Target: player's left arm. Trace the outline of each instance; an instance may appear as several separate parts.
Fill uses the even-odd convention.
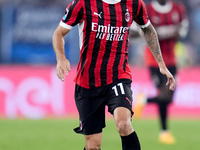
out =
[[[141,28],[143,32],[144,37],[150,50],[154,57],[157,62],[158,65],[161,73],[166,76],[168,80],[166,84],[166,85],[170,85],[169,89],[173,91],[174,91],[176,83],[175,84],[175,80],[173,76],[169,71],[165,65],[160,48],[160,47],[156,31],[152,25],[151,22],[147,27],[143,28]]]
[[[169,85],[169,89],[173,91],[174,91],[176,84],[175,80],[173,76],[169,71],[166,66],[164,62],[160,48],[160,47],[156,30],[154,28],[150,22],[148,18],[148,17],[145,4],[143,1],[144,0],[138,0],[140,5],[140,9],[138,9],[138,12],[135,18],[135,22],[139,25],[142,30],[144,37],[150,50],[158,64],[160,71],[164,76],[165,74],[168,80],[166,84],[167,85]]]

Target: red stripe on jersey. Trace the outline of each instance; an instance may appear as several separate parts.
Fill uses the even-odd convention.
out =
[[[77,67],[77,74],[75,80],[74,78],[74,82],[80,85],[85,88],[89,88],[89,85],[85,84],[83,84],[85,85],[81,84],[82,79],[86,72],[82,70],[82,65],[84,65],[84,67],[86,66],[83,64],[82,63],[83,55],[85,48],[85,44],[84,44],[86,39],[83,37],[86,37],[86,31],[85,33],[87,26],[87,21],[84,21],[84,25],[83,29],[82,33],[83,31],[82,47],[80,51],[80,60]],[[87,73],[86,76],[84,79],[87,84],[89,81],[89,76]],[[85,2],[86,1],[81,2],[83,3],[83,6],[87,5],[85,3]],[[84,14],[86,14],[86,10],[84,8]],[[84,68],[85,71],[86,68],[85,68]],[[86,20],[86,17],[85,18]]]
[[[141,2],[141,0],[138,0],[138,7],[136,16],[138,16],[141,8],[142,7]]]
[[[98,61],[96,63],[96,67],[95,65],[94,71],[95,85],[97,87],[101,85],[101,80],[100,71],[102,63],[102,58],[105,52],[105,48],[104,50],[103,48],[104,51],[101,50],[102,51],[99,51],[97,58]],[[100,20],[99,16],[97,16],[95,17],[94,15],[95,19],[96,17],[95,22],[99,22],[99,18]],[[98,9],[96,9],[95,11],[94,9],[94,13],[100,14],[102,12],[98,12]],[[102,41],[103,42],[101,39],[100,49],[102,49],[101,46],[102,45],[103,45]],[[93,6],[96,6],[96,2],[95,0],[95,5]],[[105,15],[104,17],[106,17]]]
[[[120,62],[118,67],[119,73],[118,72],[119,76],[118,74],[119,78],[121,78],[121,75],[124,71],[123,66],[125,59],[125,54],[121,55],[121,57]],[[126,42],[123,42],[122,49],[122,53],[125,53]],[[124,34],[124,36],[125,36],[125,35]]]
[[[79,15],[75,15],[77,14],[81,11],[81,7],[82,9],[83,7],[81,3],[81,1],[74,1],[70,3],[66,10],[67,19],[66,17],[67,21],[68,26],[69,25],[72,25],[76,20],[78,16]],[[60,21],[64,21],[65,22],[64,18]],[[71,17],[68,17],[69,16]]]
[[[112,45],[111,53],[109,54],[113,57],[109,57],[108,65],[109,64],[107,67],[107,84],[109,84],[113,82],[113,68],[115,61],[117,50],[117,46],[115,46],[119,43],[117,42],[113,42]],[[122,25],[122,12],[120,4],[116,4],[118,5],[115,5],[115,10],[117,10],[116,17],[116,21],[117,19],[116,25],[117,27],[121,27]]]
[[[118,41],[112,40],[109,39],[114,36],[115,36],[114,31],[112,31],[112,27],[118,27],[117,24],[118,20],[119,21],[116,15],[116,5],[117,5],[121,4],[119,3],[115,5],[110,5],[106,3],[104,5],[104,12],[106,13],[105,18],[104,26],[105,25],[106,25],[110,27],[110,33],[107,34],[107,36],[108,40],[105,43],[105,53],[102,59],[103,59],[103,67],[102,65],[100,73],[101,75],[101,85],[109,84],[113,82],[112,78],[113,76],[113,67],[116,55],[116,46],[118,43]]]
[[[129,1],[131,2],[127,3],[127,7],[126,5],[128,12],[131,13],[130,14],[130,20],[133,20],[133,15],[132,14],[134,11],[135,10],[131,10],[133,9],[132,6],[133,8],[133,1]],[[129,21],[127,26],[131,26],[132,22],[130,21]],[[130,12],[129,12],[130,10],[132,11],[132,13]]]
[[[81,69],[82,64],[80,60],[79,62],[77,68],[77,74],[75,79],[74,77],[74,82],[77,83],[79,83],[81,81],[82,77],[81,73],[82,69],[82,67]],[[85,48],[84,44],[83,44],[81,50],[80,51],[80,59],[81,61],[82,59],[83,55],[83,51]],[[85,31],[86,30],[87,22],[84,22],[84,24],[83,31]],[[86,32],[83,32],[83,36],[84,37],[85,37],[86,36]],[[85,1],[82,2],[83,6],[85,6]],[[82,43],[84,43],[85,38],[84,40],[84,38],[82,40]],[[86,13],[84,8],[84,13],[82,14],[86,14]],[[90,86],[86,87],[84,88],[90,88],[88,87]],[[86,78],[85,80],[87,80]]]
[[[83,76],[84,78],[84,82],[89,83],[90,78],[88,77],[90,76],[89,71],[90,66],[92,61],[92,57],[94,45],[95,44],[94,41],[94,36],[96,35],[91,34],[89,38],[89,43],[86,44],[88,44],[87,53],[86,60],[86,64],[84,66]],[[90,6],[92,7],[90,7],[92,11],[90,13],[92,14],[90,14],[92,17],[91,23],[95,20],[96,20],[93,16],[92,12],[95,11],[97,11],[94,6],[96,6],[96,1],[92,0],[90,0]],[[88,87],[89,89],[89,84],[87,85]],[[88,11],[85,13],[89,13]]]
[[[140,11],[141,5],[141,4],[140,0],[138,0],[138,6],[137,13],[135,18],[135,22],[138,24],[139,24],[137,16],[138,16]]]
[[[105,44],[106,42],[105,40],[101,40],[101,44],[99,50],[100,48],[99,53],[97,59],[97,61],[98,59],[97,64],[95,69],[97,77],[96,75],[95,80],[96,81],[98,82],[94,85],[98,86],[96,87],[101,86],[101,69],[103,61],[103,57],[105,54],[106,49],[103,47],[107,44]],[[110,17],[109,4],[102,2],[103,6],[104,21],[104,25],[106,25],[110,24]],[[97,79],[98,78],[100,79]]]
[[[142,7],[141,2],[141,0],[138,0],[138,8],[136,16],[138,16],[141,8]]]
[[[132,78],[131,75],[131,70],[128,63],[128,54],[125,55],[125,61],[126,59],[125,64],[126,62],[125,66],[126,68],[125,69],[127,74],[125,75],[128,76],[131,78]],[[131,8],[133,5],[133,1],[130,1],[130,3],[127,3],[127,9],[130,10],[131,10]],[[128,43],[127,48],[128,49],[124,49],[126,50],[123,52],[128,53],[129,44],[127,40],[127,45]],[[129,21],[127,26],[131,26],[132,23],[130,22]],[[130,19],[133,20],[133,16],[131,14],[130,18],[131,17]],[[124,76],[120,76],[120,78],[124,78]],[[129,37],[128,33],[127,32],[127,37]],[[146,21],[145,24],[147,23]],[[139,8],[138,9],[139,11]]]
[[[71,8],[69,7],[75,2],[73,1],[67,6],[66,11],[67,13],[67,9]]]
[[[136,18],[135,17],[135,22],[140,25],[145,25],[148,21],[148,19],[146,7],[144,2],[142,1],[144,0],[138,0],[138,8]]]

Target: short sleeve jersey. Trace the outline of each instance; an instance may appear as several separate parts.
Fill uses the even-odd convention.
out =
[[[157,2],[155,0],[148,5],[147,6],[147,10],[149,18],[152,24],[155,28],[157,30],[163,30],[168,31],[175,28],[180,25],[180,23],[186,19],[187,18],[185,8],[183,5],[183,4],[171,1],[172,2],[168,2],[168,4],[165,8],[161,8]],[[177,41],[177,39],[175,38],[170,38],[161,40],[159,40],[160,46],[164,61],[167,67],[168,66],[175,66],[176,64],[176,60],[174,50],[175,45]],[[146,62],[148,66],[157,67],[158,67],[157,63],[154,58],[147,46],[146,48]]]
[[[133,21],[134,21],[139,25],[143,27],[148,26],[149,22],[144,2],[141,0],[122,0],[117,2],[113,4],[106,2],[109,0],[73,0],[66,9],[66,13],[62,19],[60,25],[67,29],[71,29],[78,24],[79,28],[80,60],[77,69],[77,74],[75,78],[75,82],[80,86],[85,88],[100,87],[110,84],[117,79],[131,79],[131,73],[130,68],[128,64],[129,32],[129,28]]]

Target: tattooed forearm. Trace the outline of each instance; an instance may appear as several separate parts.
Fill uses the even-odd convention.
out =
[[[156,31],[155,31],[154,27],[150,24],[148,27],[144,28],[142,28],[143,33],[146,41],[150,50],[154,57],[157,62],[158,63],[163,61],[163,60],[159,44]]]

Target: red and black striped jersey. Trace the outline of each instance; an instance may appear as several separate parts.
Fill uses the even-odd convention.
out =
[[[124,78],[131,79],[131,72],[128,63],[129,32],[129,28],[133,21],[142,26],[146,26],[149,22],[144,2],[141,0],[122,0],[112,4],[107,1],[109,0],[74,0],[66,9],[66,13],[62,20],[61,19],[60,25],[68,29],[72,28],[78,24],[79,28],[80,59],[77,69],[77,74],[75,78],[75,82],[79,85],[85,88],[98,87],[110,84],[115,80]]]
[[[177,41],[177,39],[169,35],[176,30],[180,30],[180,24],[187,18],[185,10],[183,4],[171,1],[167,2],[167,4],[163,6],[158,3],[157,1],[154,1],[147,5],[147,10],[149,18],[153,26],[154,26],[158,33],[162,34],[166,37],[164,38],[159,37],[159,41],[164,61],[167,67],[168,66],[175,66],[176,64],[176,60],[174,50],[175,45]],[[148,66],[151,66],[158,67],[157,63],[154,58],[147,46],[146,51],[146,61]]]

